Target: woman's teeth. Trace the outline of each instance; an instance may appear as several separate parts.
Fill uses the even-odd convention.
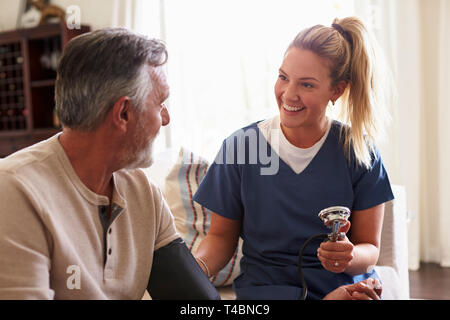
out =
[[[306,108],[307,107],[292,107],[285,104],[283,104],[283,107],[285,110],[293,112],[300,111]]]

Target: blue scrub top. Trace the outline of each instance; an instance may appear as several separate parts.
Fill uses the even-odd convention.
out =
[[[243,257],[241,261],[241,273],[234,281],[233,286],[238,299],[299,299],[302,294],[302,287],[298,273],[298,254],[304,242],[312,235],[331,232],[317,216],[322,209],[332,206],[345,206],[352,210],[364,210],[393,199],[393,195],[387,173],[377,151],[377,157],[372,157],[372,168],[368,169],[357,165],[354,156],[347,158],[340,136],[341,122],[333,121],[329,134],[321,148],[306,168],[298,175],[279,157],[267,142],[257,126],[258,121],[236,132],[224,141],[222,148],[201,183],[194,197],[195,201],[212,211],[226,218],[242,220]],[[362,275],[352,276],[343,273],[337,274],[325,270],[316,255],[321,239],[307,245],[303,258],[303,274],[308,284],[308,299],[321,299],[327,294],[341,285],[354,283],[370,277],[378,278],[374,270]],[[269,167],[264,152],[279,161],[277,173],[270,175],[261,175],[261,169]],[[245,162],[240,158],[245,151]],[[255,149],[257,156],[258,161],[254,161]]]

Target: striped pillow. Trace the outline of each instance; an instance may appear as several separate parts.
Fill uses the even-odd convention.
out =
[[[181,147],[177,161],[166,177],[164,195],[174,217],[177,230],[183,238],[190,251],[195,255],[198,246],[206,235],[209,229],[211,218],[211,211],[193,201],[193,196],[197,190],[200,183],[207,171],[209,164],[205,159],[194,154],[185,148]],[[211,278],[212,283],[217,287],[230,285],[240,272],[239,263],[242,256],[242,243],[240,238],[239,244],[232,258],[226,266],[217,274]]]

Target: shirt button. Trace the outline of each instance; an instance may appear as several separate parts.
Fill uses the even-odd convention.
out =
[[[106,269],[105,272],[105,277],[108,278],[112,278],[113,276],[113,271],[110,269]]]
[[[108,254],[111,255],[112,251],[111,247],[108,251]]]
[[[112,231],[112,228],[110,228],[108,232],[110,235]]]

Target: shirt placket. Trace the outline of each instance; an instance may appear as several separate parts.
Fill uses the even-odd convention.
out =
[[[103,246],[104,250],[103,254],[104,258],[104,280],[107,280],[115,278],[115,255],[117,251],[117,248],[113,248],[112,243],[118,243],[112,240],[116,233],[115,230],[115,224],[114,222],[123,210],[123,208],[118,205],[113,203],[111,207],[111,214],[108,220],[108,206],[99,206],[99,210],[102,223],[103,230],[104,236]]]

